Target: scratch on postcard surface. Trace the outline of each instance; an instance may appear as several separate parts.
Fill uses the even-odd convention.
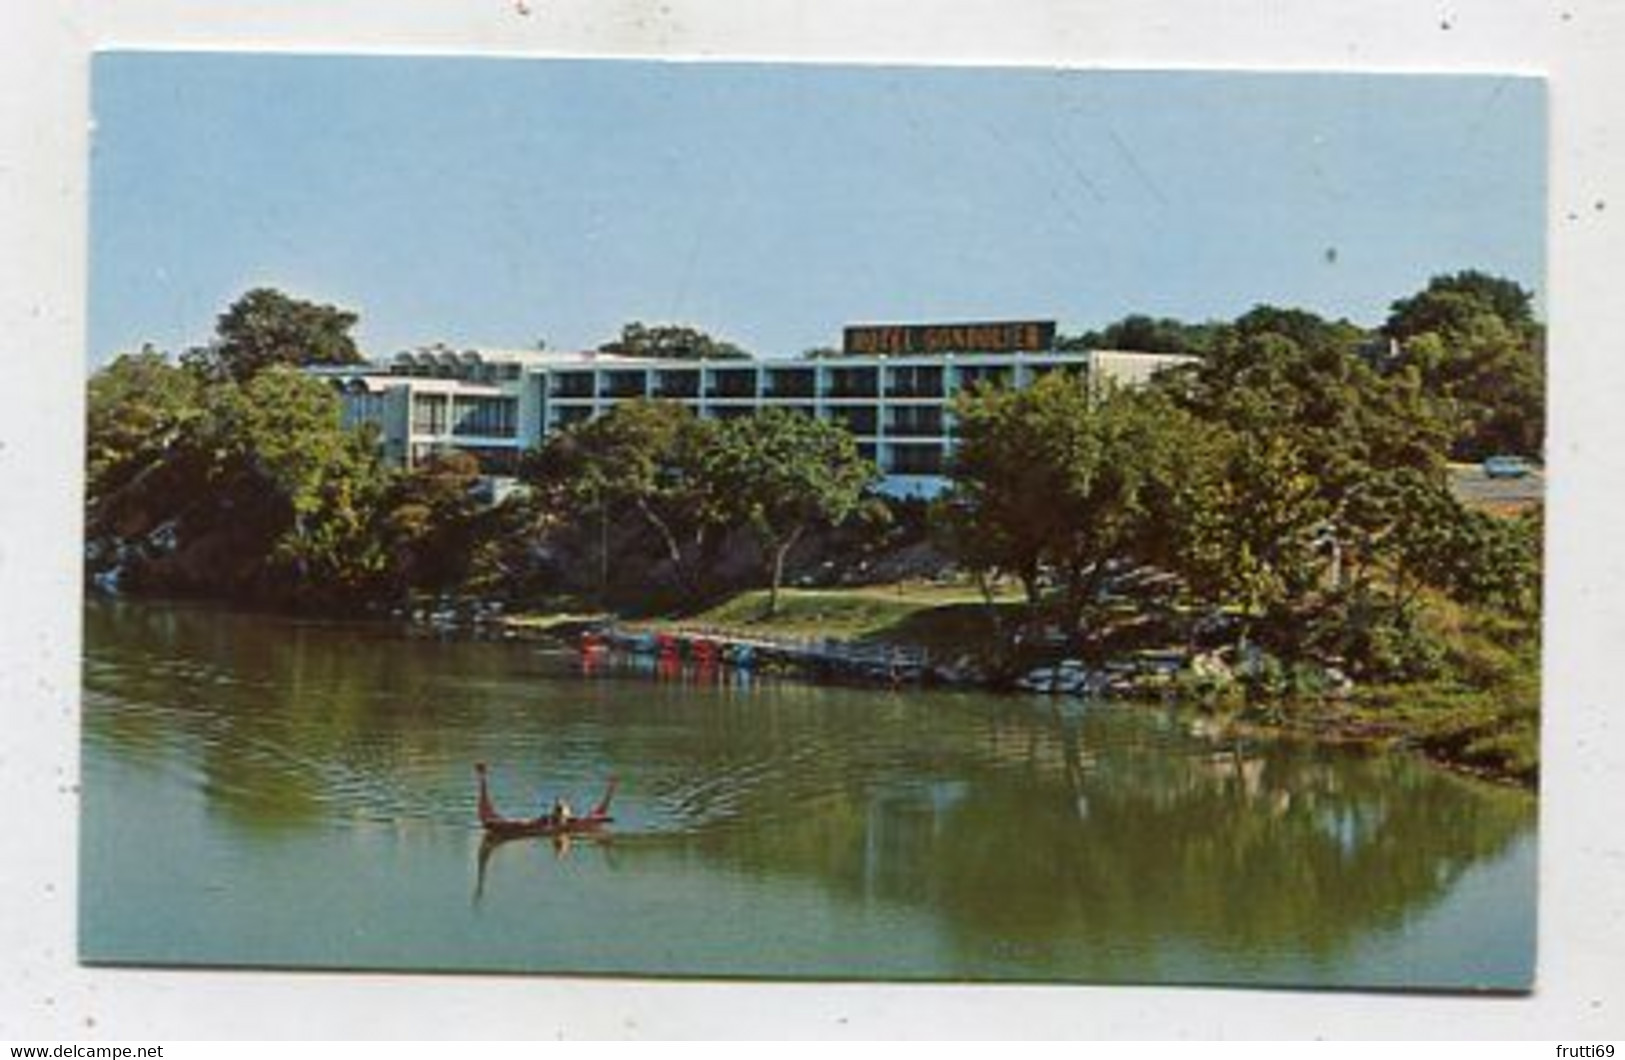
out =
[[[1169,201],[1160,188],[1141,164],[1133,151],[1114,129],[1108,129],[1108,136],[1141,182],[1161,205],[1167,206]]]

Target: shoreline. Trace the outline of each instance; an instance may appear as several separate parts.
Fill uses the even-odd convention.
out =
[[[1475,738],[1498,739],[1509,736],[1509,723],[1491,702],[1497,691],[1438,685],[1365,684],[1341,695],[1242,697],[1236,689],[1215,698],[1179,687],[1178,676],[1192,674],[1188,658],[1182,667],[1170,670],[1165,659],[1156,666],[1136,668],[1126,659],[1115,662],[1116,682],[1102,686],[1040,688],[1010,680],[996,680],[978,668],[938,661],[915,644],[883,638],[787,637],[736,628],[689,625],[650,618],[627,620],[611,614],[578,609],[536,612],[473,607],[458,610],[418,608],[383,616],[340,617],[339,622],[382,620],[414,635],[544,643],[581,655],[591,640],[630,659],[639,655],[631,641],[645,640],[644,656],[661,661],[660,638],[670,639],[666,664],[694,668],[693,643],[712,643],[706,665],[727,669],[734,665],[722,643],[749,643],[758,654],[748,667],[752,673],[797,681],[875,688],[927,687],[972,689],[1010,696],[1038,696],[1151,704],[1180,700],[1231,735],[1314,740],[1318,743],[1415,754],[1435,766],[1467,778],[1540,795],[1538,744],[1535,761],[1520,768],[1510,760],[1469,753]],[[165,598],[115,595],[107,598],[162,604]],[[888,657],[908,660],[903,672],[887,670]],[[956,659],[968,657],[974,645],[959,644]],[[187,598],[185,602],[231,606],[229,602]],[[1094,673],[1112,672],[1112,664]]]
[[[918,646],[882,640],[860,643],[826,639],[818,641],[822,656],[798,660],[780,644],[771,673],[792,680],[889,688],[908,686],[973,689],[1013,696],[1041,696],[1151,704],[1180,698],[1233,734],[1310,739],[1319,743],[1414,753],[1434,765],[1464,777],[1539,794],[1539,761],[1521,769],[1514,761],[1469,754],[1473,734],[1500,737],[1496,714],[1485,719],[1469,711],[1465,726],[1457,715],[1464,709],[1494,710],[1484,704],[1493,691],[1442,686],[1366,685],[1340,695],[1306,696],[1285,695],[1219,705],[1198,695],[1182,694],[1176,678],[1192,673],[1188,658],[1179,670],[1169,670],[1166,659],[1148,667],[1143,660],[1120,659],[1093,673],[1117,673],[1115,681],[1102,686],[1062,688],[993,680],[987,674],[920,659]],[[630,644],[640,636],[648,642],[641,654],[681,666],[695,665],[690,645],[702,644],[701,666],[728,666],[726,645],[745,643],[772,651],[772,639],[735,630],[692,629],[649,621],[621,624],[608,619],[595,624],[574,616],[551,622],[520,618],[504,627],[527,629],[526,639],[544,640],[580,652],[583,637],[601,636],[606,648],[634,658],[641,653]],[[839,658],[840,649],[852,651],[850,667],[830,669],[830,660]],[[887,655],[908,660],[902,672],[884,670]],[[1415,705],[1428,700],[1450,704],[1454,714]],[[1066,663],[1042,669],[1059,674]]]

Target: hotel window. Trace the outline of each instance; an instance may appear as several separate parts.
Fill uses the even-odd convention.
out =
[[[414,396],[413,403],[412,430],[414,434],[438,435],[446,433],[448,422],[448,398],[442,394],[420,394]]]
[[[717,369],[713,371],[711,384],[707,392],[707,398],[752,398],[756,397],[757,374],[755,369]]]
[[[624,399],[644,396],[647,380],[646,374],[643,370],[629,371],[607,371],[603,377],[601,395],[609,398]]]
[[[941,397],[943,393],[943,370],[941,366],[896,366],[887,369],[888,378],[887,395],[891,397]]]
[[[559,372],[552,376],[552,396],[556,398],[592,398],[594,391],[594,380],[593,373],[589,371],[578,371],[574,372]]]
[[[815,396],[816,386],[816,368],[790,368],[788,369],[768,369],[767,374],[766,396],[773,398],[807,398]]]
[[[827,396],[833,398],[873,397],[878,395],[878,369],[874,367],[856,367],[852,368],[829,368],[829,387]]]
[[[654,396],[667,399],[690,399],[698,396],[700,387],[700,370],[661,370],[656,373],[656,380],[654,388]]]
[[[903,406],[890,408],[887,427],[887,434],[908,437],[938,437],[943,433],[944,423],[943,413],[940,406]]]
[[[566,427],[589,420],[592,416],[592,408],[584,406],[557,406],[554,410],[554,422],[556,427],[561,428]]]
[[[1013,369],[1009,366],[964,366],[957,369],[958,383],[958,390],[967,390],[980,385],[1000,387],[1009,386],[1013,381]]]
[[[515,437],[516,432],[516,400],[508,398],[470,398],[458,397],[454,403],[454,433],[460,435],[507,438]]]
[[[873,435],[877,433],[878,420],[877,411],[874,406],[833,407],[827,411],[831,420],[841,425],[856,435]]]

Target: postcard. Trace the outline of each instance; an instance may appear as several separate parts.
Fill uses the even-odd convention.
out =
[[[1545,423],[1545,88],[1538,78],[107,51],[94,61],[85,528],[80,957],[86,964],[491,972],[648,977],[1261,986],[1528,992],[1535,970]]]

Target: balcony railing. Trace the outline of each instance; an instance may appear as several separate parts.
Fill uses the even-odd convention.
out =
[[[574,399],[591,399],[594,394],[594,380],[590,373],[553,376],[551,386],[550,396],[555,398]]]
[[[653,389],[653,395],[658,398],[667,399],[690,399],[698,397],[700,392],[700,374],[696,371],[679,373],[675,372],[664,372],[657,374]]]
[[[937,438],[943,434],[945,422],[941,415],[921,417],[898,417],[888,421],[886,432],[888,436],[903,437]]]
[[[831,409],[831,420],[858,435],[873,435],[877,433],[878,415],[873,408],[858,408],[856,409]]]
[[[816,373],[811,370],[795,371],[769,372],[765,380],[764,397],[776,399],[814,398],[816,391]]]
[[[755,372],[734,373],[736,372],[717,373],[706,390],[707,398],[736,399],[747,399],[756,397],[757,391]]]
[[[467,417],[456,422],[452,434],[465,437],[506,438],[516,437],[517,433],[516,425],[510,421],[492,421],[478,417]]]
[[[943,396],[944,375],[941,369],[904,368],[889,370],[886,391],[888,397],[909,398],[939,398]]]
[[[640,373],[633,374],[619,374],[606,376],[602,384],[600,392],[603,397],[618,399],[634,398],[644,396],[646,387],[646,378]]]

